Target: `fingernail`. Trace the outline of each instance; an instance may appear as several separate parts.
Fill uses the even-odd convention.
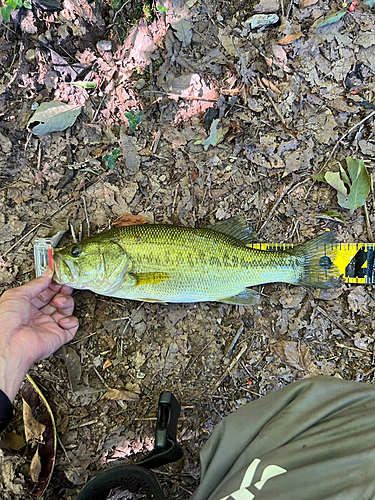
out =
[[[58,299],[60,303],[65,304],[67,302],[67,298],[62,296],[58,298]]]
[[[41,276],[46,277],[52,277],[53,275],[53,270],[49,268],[47,268],[41,275]]]

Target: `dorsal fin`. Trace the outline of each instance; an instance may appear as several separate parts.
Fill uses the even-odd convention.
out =
[[[206,228],[225,234],[242,242],[246,244],[252,242],[256,235],[248,225],[246,219],[242,216],[238,216],[222,221],[217,222],[213,225],[206,226]]]

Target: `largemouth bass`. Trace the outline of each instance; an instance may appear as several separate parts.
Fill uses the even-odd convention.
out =
[[[237,217],[199,229],[169,225],[135,225],[108,230],[66,248],[57,250],[54,255],[55,281],[80,289],[88,289],[103,295],[150,302],[185,302],[214,301],[232,304],[252,305],[259,295],[246,287],[273,282],[280,282],[324,288],[338,287],[340,273],[326,256],[325,248],[336,239],[336,231],[328,232],[306,243],[284,251],[259,250],[247,247],[253,237],[244,217]]]

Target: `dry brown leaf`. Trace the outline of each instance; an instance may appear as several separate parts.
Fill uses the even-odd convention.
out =
[[[5,443],[11,449],[17,451],[21,450],[25,445],[25,441],[24,437],[13,432],[6,432]]]
[[[119,227],[123,227],[133,225],[137,225],[144,224],[148,222],[144,217],[136,215],[128,214],[121,214],[112,224],[112,226],[117,228]]]
[[[135,402],[139,401],[139,395],[135,393],[130,392],[130,391],[114,389],[109,389],[102,397],[102,399],[107,399],[114,400],[131,401]]]
[[[150,57],[152,52],[156,51],[157,47],[153,40],[148,26],[144,19],[141,19],[140,22],[131,29],[128,36],[125,40],[123,46],[123,50],[130,51],[128,55],[129,60],[133,59],[136,65],[143,68],[146,65],[150,64],[151,60]]]
[[[309,352],[309,347],[303,342],[297,343],[299,342],[279,340],[273,347],[275,351],[280,357],[283,361],[292,366],[300,370],[309,370],[311,360]]]
[[[14,201],[17,205],[24,202],[29,201],[36,193],[36,191],[31,184],[20,181],[21,182],[17,182],[8,188],[7,192],[7,196]]]
[[[294,43],[297,40],[303,36],[303,33],[300,31],[299,33],[293,34],[289,34],[285,36],[280,40],[278,42],[279,45],[285,45]]]
[[[22,397],[24,404],[24,419],[25,433],[30,432],[31,422],[34,426],[33,420],[40,428],[39,432],[34,431],[34,435],[40,434],[43,426],[43,441],[37,445],[37,454],[33,459],[32,469],[33,479],[31,477],[26,480],[25,489],[36,500],[43,496],[52,476],[55,461],[56,445],[56,428],[53,415],[47,401],[36,384],[27,373],[27,380],[22,391]],[[32,415],[36,415],[40,423],[37,423]],[[40,464],[40,471],[38,461]]]
[[[31,461],[30,468],[30,475],[31,479],[34,483],[38,482],[42,467],[41,466],[41,462],[39,454],[39,450],[37,449]]]
[[[94,14],[92,9],[86,0],[65,0],[64,6],[68,11],[77,13],[79,17],[81,17],[88,21],[93,23],[98,22],[96,17]]]
[[[301,8],[304,8],[309,6],[314,5],[319,1],[317,0],[301,0],[300,5]]]
[[[151,156],[152,152],[152,150],[151,149],[146,147],[147,148],[145,148],[140,151],[139,150],[139,155],[142,156]]]
[[[38,442],[43,444],[44,442],[43,434],[46,429],[46,425],[42,424],[35,420],[32,414],[32,411],[28,403],[23,399],[23,417],[25,429],[25,433],[26,441],[29,442],[34,440]]]
[[[187,141],[184,135],[178,130],[174,127],[166,127],[163,132],[163,135],[166,140],[171,144],[172,149],[176,149],[186,145]]]
[[[102,156],[103,152],[107,149],[108,146],[106,145],[102,145],[102,146],[96,149],[91,151],[91,154],[95,156]]]
[[[103,368],[103,371],[109,367],[112,366],[113,363],[112,362],[110,359],[107,359],[104,364],[102,370]]]

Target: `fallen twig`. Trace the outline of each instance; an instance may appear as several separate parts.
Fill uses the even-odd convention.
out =
[[[241,350],[237,356],[228,367],[223,374],[215,384],[212,389],[211,392],[213,393],[221,384],[226,377],[231,371],[245,352],[249,346],[245,345]]]
[[[236,344],[238,340],[244,329],[244,325],[242,324],[240,328],[238,330],[228,350],[227,357],[228,358],[230,358],[232,354]]]
[[[188,373],[196,361],[201,355],[204,351],[206,349],[212,344],[215,339],[214,337],[210,342],[205,345],[198,354],[193,360],[191,363],[186,369],[184,373]]]
[[[4,257],[8,254],[22,241],[39,228],[42,224],[43,223],[38,223],[38,224],[24,235],[1,256]],[[63,208],[75,200],[69,200],[69,201],[65,203],[62,207],[60,207],[51,214],[50,215],[46,217],[45,221],[46,221],[53,217],[56,213],[60,212]]]
[[[90,225],[88,213],[87,209],[86,200],[84,195],[81,195],[81,197],[83,201],[85,216],[86,217],[87,229],[88,234],[87,235],[89,238],[90,234]]]
[[[321,313],[322,314],[326,317],[345,334],[349,337],[352,338],[354,334],[352,332],[342,325],[330,315],[322,308],[319,306],[318,305],[315,309],[316,311]]]
[[[173,99],[179,98],[178,99],[190,100],[194,100],[206,102],[212,102],[216,103],[218,99],[205,99],[200,97],[188,96],[183,96],[176,94],[159,91],[145,91],[142,93],[147,94],[152,94],[163,95]]]
[[[365,216],[367,232],[369,241],[372,243],[374,242],[374,238],[371,227],[369,217],[367,206],[365,200],[365,204],[363,205]]]
[[[338,147],[345,137],[347,137],[351,132],[371,118],[371,117],[375,115],[375,111],[371,112],[371,113],[358,123],[352,127],[344,134],[341,137],[337,142],[331,152],[328,158],[321,168],[318,172],[319,173],[323,171],[331,159],[334,153]]]
[[[345,345],[346,344],[336,343],[335,345],[342,348],[347,348],[345,349],[357,351],[364,353],[369,353],[371,352],[365,349],[362,349]]]
[[[298,177],[298,178],[294,180],[287,186],[286,187],[274,205],[269,214],[266,220],[262,225],[257,233],[258,236],[267,224],[268,224],[277,208],[280,204],[283,199],[288,192],[294,185],[299,183],[300,177]]]

